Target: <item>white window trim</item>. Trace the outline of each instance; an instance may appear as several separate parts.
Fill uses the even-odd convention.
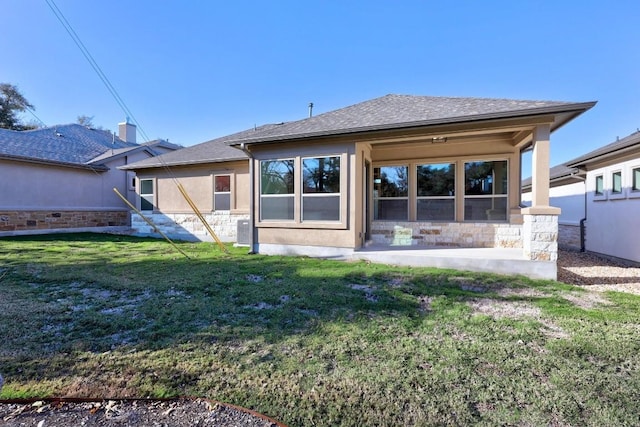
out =
[[[142,210],[142,200],[143,196],[147,196],[152,195],[152,204],[153,208],[151,212],[158,210],[157,201],[157,180],[154,178],[139,178],[138,181],[140,191],[139,196],[139,201],[138,199],[139,206],[138,206],[141,211],[150,212],[150,210]],[[142,193],[142,181],[151,181],[153,186],[153,193]]]
[[[593,201],[606,201],[608,198],[607,184],[606,180],[606,176],[604,172],[600,173],[594,174],[592,180],[593,178]],[[602,176],[602,193],[600,194],[597,193],[597,178]]]
[[[625,176],[621,169],[612,169],[609,173],[611,184],[609,191],[609,200],[618,200],[626,198]],[[614,175],[620,173],[620,180],[621,192],[614,192],[613,185],[614,187]]]
[[[634,169],[635,170],[640,170],[640,164],[634,164],[636,165],[632,165],[628,168],[629,174],[629,185],[628,198],[640,198],[640,183],[639,181],[638,186],[639,187],[637,190],[633,190]]]

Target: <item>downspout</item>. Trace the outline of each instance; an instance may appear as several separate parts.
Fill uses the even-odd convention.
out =
[[[588,205],[587,200],[586,177],[579,176],[577,173],[572,173],[571,177],[577,179],[581,179],[584,184],[584,217],[580,221],[580,252],[586,252],[586,247],[585,243],[586,239],[586,228],[585,223],[587,219],[587,209]]]
[[[251,230],[250,235],[250,249],[248,254],[256,254],[255,247],[255,218],[254,214],[255,208],[255,177],[254,158],[252,154],[248,149],[244,143],[240,143],[240,150],[244,152],[248,156],[249,160],[249,176],[250,180],[249,185],[249,192],[250,196],[249,205],[249,226]]]
[[[585,223],[587,219],[587,209],[588,205],[587,201],[587,197],[586,178],[584,180],[584,217],[580,221],[580,252],[586,252],[586,243],[585,245],[586,237],[586,230]]]

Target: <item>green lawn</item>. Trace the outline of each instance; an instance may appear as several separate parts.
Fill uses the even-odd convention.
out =
[[[228,256],[210,243],[180,243],[189,261],[164,241],[105,235],[79,234],[0,239],[0,371],[7,379],[0,398],[60,396],[107,397],[137,397],[200,396],[249,407],[292,426],[507,425],[640,425],[640,296],[620,293],[596,294],[555,282],[433,269],[405,268],[304,258],[246,255],[246,249],[231,248]]]

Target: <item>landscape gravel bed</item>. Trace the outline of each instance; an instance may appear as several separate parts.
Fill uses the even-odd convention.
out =
[[[635,266],[612,260],[587,252],[582,252],[565,250],[559,251],[558,264],[558,281],[575,285],[594,291],[615,291],[640,294],[640,267]]]
[[[233,406],[200,399],[144,400],[119,400],[91,401],[80,399],[51,399],[30,402],[0,403],[0,425],[10,427],[32,426],[37,427],[119,426],[178,427],[207,426],[226,427],[283,427],[283,425],[257,413]]]

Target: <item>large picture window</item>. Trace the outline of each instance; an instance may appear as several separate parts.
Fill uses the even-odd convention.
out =
[[[408,166],[384,166],[374,168],[374,219],[381,220],[400,220],[404,221],[408,220]]]
[[[418,165],[416,170],[417,178],[416,192],[417,198],[417,208],[416,219],[424,221],[451,221],[455,220],[455,164],[428,164],[424,165]]]
[[[503,161],[478,161],[465,163],[464,221],[505,221],[507,218],[507,207],[508,179],[507,160]]]
[[[288,159],[286,160],[261,161],[260,213],[261,220],[294,220],[294,159]]]
[[[143,211],[150,211],[154,210],[154,179],[140,179],[140,209]]]
[[[302,158],[302,221],[340,221],[340,157]]]
[[[231,175],[214,175],[214,210],[218,211],[221,210],[230,210],[231,206]]]

